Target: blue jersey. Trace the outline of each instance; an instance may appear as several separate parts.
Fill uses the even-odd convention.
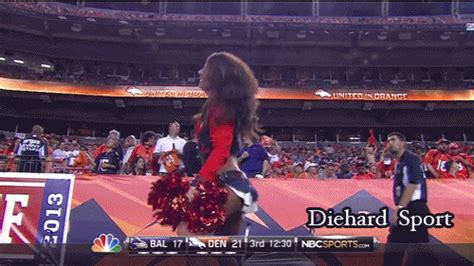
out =
[[[393,194],[395,205],[399,205],[400,200],[403,193],[408,184],[417,184],[418,188],[414,192],[412,197],[410,201],[421,200],[427,200],[427,190],[425,174],[424,174],[421,161],[419,156],[409,151],[405,151],[397,164],[394,179]]]

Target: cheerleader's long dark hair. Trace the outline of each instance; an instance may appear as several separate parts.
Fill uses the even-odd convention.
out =
[[[206,66],[209,72],[207,85],[212,93],[208,93],[208,97],[200,112],[194,116],[194,120],[201,120],[206,125],[210,108],[218,105],[222,111],[222,116],[215,123],[221,123],[233,120],[239,135],[255,136],[258,133],[262,132],[261,128],[258,123],[257,110],[259,103],[255,97],[258,91],[258,83],[250,67],[243,61],[235,55],[225,52],[217,52],[209,56],[206,62]]]

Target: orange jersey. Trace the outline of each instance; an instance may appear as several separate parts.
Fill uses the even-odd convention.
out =
[[[93,158],[97,158],[100,154],[107,152],[108,150],[107,146],[104,144],[101,145],[95,150],[93,154]]]
[[[147,148],[146,146],[142,144],[137,144],[139,145],[136,145],[132,152],[128,161],[132,165],[136,157],[143,157],[148,165],[151,166],[153,161],[153,158],[154,146],[151,146]]]
[[[446,175],[448,175],[448,171],[446,163],[451,160],[451,156],[450,155],[446,153],[442,153],[436,149],[431,149],[433,150],[428,151],[424,158],[424,163],[429,164],[431,165],[433,169],[437,172],[440,178],[450,178]]]
[[[74,162],[74,167],[83,168],[84,168],[90,165],[91,162],[90,162],[89,158],[85,153],[84,151],[81,151],[78,156]]]

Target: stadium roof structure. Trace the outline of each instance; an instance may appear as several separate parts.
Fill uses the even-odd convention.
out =
[[[325,66],[376,65],[382,66],[407,65],[417,66],[421,64],[433,66],[462,65],[471,65],[474,60],[474,32],[466,30],[466,24],[463,19],[449,15],[429,17],[425,23],[417,23],[417,19],[403,19],[389,16],[374,24],[370,18],[365,18],[332,17],[327,21],[318,17],[302,17],[219,15],[157,14],[155,19],[141,20],[113,19],[88,16],[51,14],[32,9],[20,8],[3,2],[0,6],[0,30],[3,37],[0,42],[2,49],[37,53],[51,57],[84,58],[108,61],[137,62],[149,63],[154,62],[202,62],[210,52],[218,50],[228,50],[241,55],[244,59],[253,60],[252,64],[275,64]],[[376,54],[378,60],[370,60]],[[79,14],[88,14],[88,9]],[[275,52],[280,55],[276,59]]]

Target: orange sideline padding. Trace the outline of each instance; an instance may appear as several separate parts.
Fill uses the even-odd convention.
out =
[[[374,199],[382,202],[391,209],[395,208],[392,199],[392,180],[310,180],[256,179],[251,181],[259,192],[259,208],[271,217],[271,221],[258,213],[247,216],[249,219],[270,229],[269,222],[276,222],[285,232],[304,225],[307,220],[306,208],[311,207],[332,208],[359,192],[364,191],[372,196],[356,200],[354,204],[369,207]],[[97,202],[126,235],[175,235],[169,227],[157,225],[144,229],[145,226],[153,222],[151,207],[147,203],[147,196],[151,183],[158,177],[138,176],[77,176],[73,196],[73,208],[93,198]],[[428,180],[428,204],[432,213],[441,213],[449,211],[455,215],[453,228],[430,229],[430,234],[444,243],[474,243],[474,232],[472,228],[474,220],[474,180]],[[376,236],[385,243],[388,228],[362,229],[339,229],[317,228],[318,235],[331,234],[342,234],[366,236]]]

